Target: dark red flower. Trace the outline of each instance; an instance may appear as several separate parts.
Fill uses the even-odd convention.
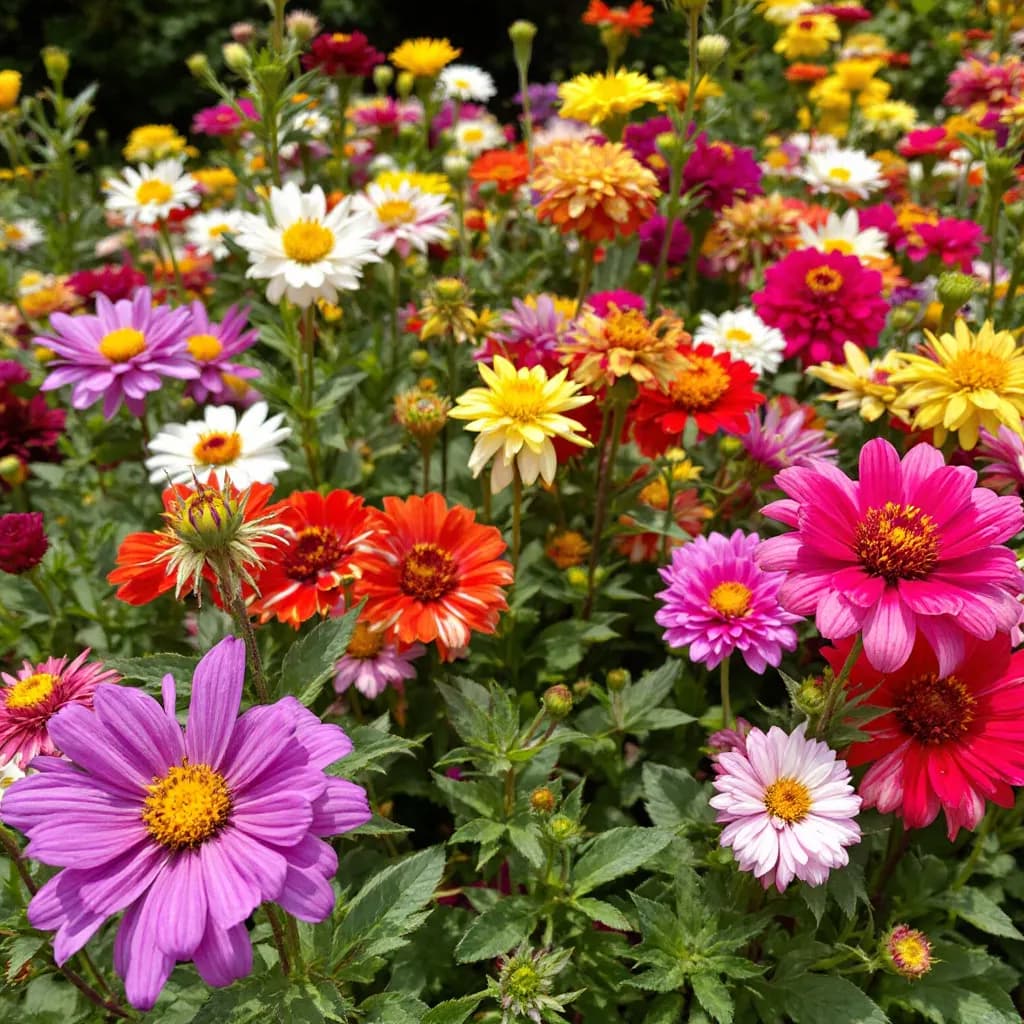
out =
[[[70,275],[67,283],[71,289],[84,298],[93,299],[99,294],[103,294],[112,302],[132,297],[136,289],[146,284],[146,276],[127,262],[121,265],[111,264],[92,270],[81,270]]]
[[[332,77],[341,74],[353,77],[364,77],[372,73],[374,67],[384,61],[385,55],[370,45],[366,36],[358,31],[351,33],[324,33],[315,38],[311,45],[311,52],[303,56],[302,62],[305,70],[320,69],[325,74]]]
[[[14,456],[25,465],[31,462],[58,462],[63,457],[58,448],[58,442],[66,422],[66,412],[61,409],[51,409],[42,395],[37,393],[25,398],[15,390],[15,386],[24,383],[28,375],[19,364],[8,360],[0,362],[0,458]]]
[[[17,575],[29,571],[38,565],[47,551],[48,545],[41,511],[31,513],[11,513],[0,516],[0,571]]]

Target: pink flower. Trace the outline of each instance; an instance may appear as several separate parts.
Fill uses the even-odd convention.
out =
[[[848,864],[846,847],[860,842],[861,832],[854,818],[861,808],[861,798],[854,793],[847,767],[825,743],[805,738],[805,722],[789,735],[774,726],[766,733],[754,727],[745,738],[745,748],[722,752],[717,757],[714,787],[718,792],[709,802],[718,812],[717,821],[725,824],[719,843],[732,848],[740,869],[754,874],[766,889],[773,885],[782,893],[795,877],[815,887],[825,882],[831,869]]]
[[[655,614],[655,622],[665,627],[664,641],[673,647],[689,647],[689,658],[712,669],[738,649],[753,672],[763,673],[768,665],[778,666],[784,650],[794,650],[797,640],[793,625],[801,618],[781,608],[777,594],[785,579],[784,573],[767,573],[758,567],[755,557],[761,539],[756,535],[736,530],[730,538],[718,533],[697,537],[690,543],[672,550],[672,564],[658,571],[668,586],[657,595],[663,605]]]
[[[974,260],[980,253],[986,238],[981,227],[972,221],[946,217],[933,224],[921,222],[914,225],[914,231],[921,244],[908,244],[906,250],[908,257],[915,262],[923,261],[934,255],[939,257],[945,266],[957,266],[965,273],[971,273]]]
[[[241,98],[234,104],[223,103],[200,110],[194,116],[191,129],[194,134],[203,134],[211,136],[222,136],[236,134],[246,127],[247,122],[256,122],[260,119],[252,100]]]
[[[978,104],[988,108],[1002,108],[1012,105],[1024,91],[1024,63],[1019,56],[1009,56],[1001,60],[996,54],[983,58],[971,56],[960,62],[949,76],[949,88],[943,100],[944,105],[965,109]]]
[[[616,306],[620,310],[636,309],[642,311],[646,309],[646,299],[637,293],[622,289],[591,293],[586,299],[586,305],[590,306],[598,317],[606,318],[612,306]]]
[[[335,665],[334,687],[337,693],[342,694],[353,684],[359,692],[370,699],[377,698],[390,684],[400,690],[404,680],[415,678],[416,672],[413,662],[424,654],[426,649],[423,644],[414,643],[402,649],[396,644],[386,641],[384,632],[371,630],[364,624],[359,624],[346,653]]]
[[[190,305],[191,317],[185,331],[187,349],[199,368],[200,374],[197,379],[189,382],[185,392],[201,404],[210,400],[215,404],[229,403],[236,398],[238,391],[237,382],[258,378],[260,374],[257,369],[236,363],[232,358],[253,346],[260,336],[257,329],[246,330],[249,308],[239,309],[233,305],[226,310],[220,323],[213,322],[203,304],[197,300]],[[235,377],[235,388],[230,382]]]
[[[966,634],[986,640],[1015,628],[1022,614],[1017,598],[1024,583],[1012,551],[1002,544],[1024,527],[1024,515],[1019,498],[998,496],[990,490],[976,486],[977,474],[966,466],[945,466],[941,452],[929,444],[918,444],[901,461],[895,448],[884,439],[873,439],[860,451],[860,482],[850,480],[840,469],[822,462],[780,471],[774,483],[790,497],[766,505],[763,514],[794,528],[794,532],[764,541],[758,552],[758,563],[767,570],[784,570],[789,574],[779,593],[782,605],[797,614],[815,614],[818,631],[833,641],[862,631],[866,656],[874,668],[882,672],[893,672],[907,662],[919,633],[936,652],[940,674],[950,673],[963,656]]]
[[[837,459],[835,444],[823,429],[808,426],[808,412],[806,407],[798,406],[787,413],[780,398],[772,398],[762,409],[747,412],[747,430],[738,437],[747,455],[753,462],[776,471],[795,466],[808,466],[818,459],[834,463]]]
[[[997,436],[984,429],[980,430],[980,443],[974,453],[979,460],[991,463],[980,470],[986,485],[997,491],[1005,491],[1012,488],[1017,493],[1024,487],[1024,439],[1004,425],[1000,425]]]

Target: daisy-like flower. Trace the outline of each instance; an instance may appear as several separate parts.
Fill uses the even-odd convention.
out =
[[[492,458],[491,491],[497,493],[510,484],[517,470],[523,483],[532,485],[539,475],[548,485],[553,482],[557,466],[557,459],[552,437],[584,447],[592,447],[592,442],[579,434],[583,424],[563,414],[594,400],[592,395],[579,394],[582,385],[567,380],[568,370],[564,369],[550,379],[542,365],[518,368],[501,355],[495,355],[492,368],[481,362],[477,367],[486,387],[472,388],[457,398],[455,406],[448,414],[450,418],[467,420],[466,429],[479,434],[468,464],[475,478]]]
[[[798,17],[810,11],[816,6],[813,0],[762,0],[754,10],[768,21],[777,25],[786,25]]]
[[[641,224],[655,214],[654,199],[661,193],[653,171],[638,162],[621,143],[597,143],[585,140],[573,140],[552,145],[537,163],[531,185],[541,196],[536,212],[538,219],[550,221],[564,233],[575,232],[590,242],[600,242],[635,233]]]
[[[781,54],[789,61],[794,61],[823,56],[830,50],[832,44],[840,40],[841,34],[836,20],[832,15],[822,14],[803,13],[798,17],[790,20],[782,34],[773,47],[774,51]]]
[[[715,353],[726,353],[734,359],[744,361],[758,376],[774,373],[778,368],[782,360],[786,342],[780,331],[765,324],[751,308],[741,308],[717,316],[707,312],[700,313],[700,325],[694,335],[694,345],[708,345]]]
[[[234,577],[254,586],[253,573],[262,568],[265,553],[276,544],[283,529],[275,512],[265,511],[273,486],[256,483],[241,492],[228,481],[220,483],[212,472],[204,483],[196,480],[190,485],[176,484],[162,492],[164,528],[158,531],[131,533],[121,543],[116,558],[116,567],[106,579],[118,588],[115,597],[132,605],[146,604],[173,588],[178,599],[191,591],[200,597],[203,578],[216,591],[220,572],[229,567]]]
[[[418,77],[433,77],[438,75],[444,68],[461,55],[461,49],[452,47],[450,40],[424,37],[419,37],[404,41],[388,55],[390,60],[398,69],[409,72]]]
[[[643,29],[653,24],[653,8],[639,0],[633,0],[628,8],[616,6],[610,7],[601,0],[591,0],[581,19],[582,23],[599,27],[612,29],[616,32],[638,37]]]
[[[755,727],[745,736],[744,751],[734,749],[717,755],[714,788],[719,792],[709,802],[718,811],[717,822],[725,824],[720,840],[722,847],[731,847],[741,870],[753,873],[766,890],[773,885],[782,893],[795,878],[814,886],[824,884],[831,870],[848,864],[847,847],[859,843],[862,832],[854,819],[861,807],[861,799],[854,791],[847,765],[823,742],[805,738],[806,722],[789,734],[774,726],[766,733]]]
[[[177,962],[192,960],[206,984],[223,987],[251,972],[253,954],[244,922],[262,902],[273,901],[300,920],[319,923],[330,915],[336,901],[331,882],[338,868],[338,856],[323,838],[352,830],[371,819],[365,791],[351,782],[327,775],[324,769],[353,750],[342,729],[323,723],[291,697],[249,710],[238,719],[245,667],[244,642],[229,636],[206,654],[195,668],[187,726],[183,732],[175,717],[175,685],[170,675],[163,681],[163,704],[139,690],[103,684],[95,690],[95,710],[68,706],[50,724],[51,733],[68,760],[41,758],[34,763],[37,773],[9,787],[0,811],[5,822],[28,835],[27,856],[62,869],[41,888],[28,907],[28,921],[41,930],[55,930],[54,957],[61,964],[83,947],[109,916],[124,911],[115,945],[115,966],[124,979],[128,1001],[139,1010],[150,1010]]]
[[[285,298],[304,309],[320,298],[336,304],[339,292],[357,289],[364,265],[378,260],[373,219],[366,211],[356,211],[354,196],[343,198],[328,214],[324,192],[319,185],[305,193],[292,181],[282,188],[272,187],[270,197],[273,225],[257,214],[245,213],[235,241],[247,251],[250,262],[247,277],[268,280],[267,299],[274,304]]]
[[[37,754],[60,755],[60,750],[47,731],[53,717],[63,708],[72,704],[91,706],[96,686],[101,683],[116,683],[120,678],[114,670],[105,669],[100,662],[87,662],[91,650],[86,649],[70,662],[66,657],[51,657],[36,665],[26,660],[16,675],[0,673],[4,685],[0,690],[0,764],[14,760],[23,770]]]
[[[361,622],[356,625],[355,631],[345,653],[335,665],[334,687],[336,692],[341,694],[354,685],[357,691],[370,699],[376,698],[389,686],[401,687],[404,681],[415,677],[416,671],[413,662],[424,654],[427,649],[421,644],[415,643],[404,649],[387,641],[384,631],[371,629],[367,624]]]
[[[820,396],[826,401],[835,402],[838,411],[857,410],[862,418],[868,422],[873,422],[890,413],[906,423],[910,420],[906,411],[892,409],[899,392],[889,379],[901,367],[904,354],[894,350],[887,351],[883,356],[873,359],[851,342],[846,342],[842,348],[846,363],[840,365],[827,362],[808,368],[806,373],[840,390]]]
[[[286,526],[281,541],[256,581],[261,596],[252,604],[252,611],[266,621],[274,617],[295,627],[318,614],[325,616],[346,606],[346,589],[361,573],[365,558],[376,543],[371,510],[363,506],[363,499],[339,488],[325,495],[312,491],[295,492],[273,508]]]
[[[808,425],[808,411],[813,417],[813,411],[800,406],[788,412],[778,399],[773,398],[763,408],[763,412],[753,411],[747,414],[747,429],[737,436],[749,459],[759,465],[776,472],[791,466],[810,466],[816,459],[835,463],[838,457],[834,443],[823,429]]]
[[[138,170],[130,167],[124,169],[122,177],[109,180],[104,186],[107,209],[123,216],[128,224],[152,225],[169,217],[171,213],[198,205],[200,198],[195,179],[184,171],[184,161],[180,158],[171,158],[160,161],[151,167],[143,162]]]
[[[281,455],[279,443],[291,435],[291,428],[282,425],[283,413],[268,417],[268,403],[257,401],[240,416],[232,406],[207,406],[203,412],[203,419],[168,425],[156,434],[148,446],[151,456],[144,461],[152,482],[186,483],[197,473],[212,473],[220,482],[228,477],[239,487],[244,488],[255,482],[274,483],[277,472],[288,469],[288,462]]]
[[[40,390],[47,391],[73,384],[72,406],[77,409],[87,408],[102,398],[104,417],[111,419],[123,401],[133,415],[142,415],[146,393],[159,390],[165,377],[188,379],[198,378],[200,371],[188,354],[184,333],[190,314],[188,309],[154,305],[149,288],[139,288],[132,299],[112,303],[103,295],[96,296],[96,314],[73,316],[54,312],[50,318],[52,334],[35,338],[35,343],[57,354],[47,364],[49,373]]]
[[[814,228],[804,222],[799,225],[799,235],[804,248],[815,249],[825,252],[838,252],[845,255],[853,255],[863,259],[885,259],[888,255],[886,235],[876,227],[860,228],[857,210],[848,210],[842,216],[830,211],[825,223]]]
[[[873,192],[885,186],[885,180],[882,174],[882,165],[859,150],[838,147],[808,153],[802,177],[815,193],[833,193],[866,199]]]
[[[483,153],[475,159],[469,170],[469,179],[479,184],[493,183],[501,195],[515,194],[528,180],[530,171],[527,156],[523,147],[510,150],[495,149]]]
[[[452,209],[444,195],[423,192],[407,182],[403,182],[394,188],[388,188],[372,183],[367,186],[365,192],[355,197],[354,209],[369,214],[374,220],[373,236],[376,240],[379,254],[385,256],[393,250],[404,259],[413,251],[425,253],[429,244],[446,242],[449,238]]]
[[[438,89],[445,99],[485,104],[495,96],[497,91],[494,80],[490,74],[477,66],[465,64],[450,64],[442,70],[438,78]]]
[[[374,628],[382,628],[402,645],[435,642],[442,658],[447,659],[469,644],[472,632],[494,633],[500,613],[508,608],[504,590],[514,580],[511,564],[500,557],[507,547],[497,528],[478,524],[474,512],[460,505],[448,507],[443,496],[435,492],[420,496],[383,498],[384,511],[375,515],[376,543],[363,564],[363,576],[355,582],[355,599],[368,598],[363,618]]]
[[[794,532],[764,541],[758,553],[759,563],[768,570],[782,570],[790,574],[780,594],[783,605],[799,615],[815,613],[818,632],[830,639],[841,639],[862,631],[865,652],[872,666],[882,672],[892,672],[906,663],[920,634],[938,656],[940,672],[949,673],[962,657],[967,634],[986,640],[1015,628],[1023,610],[1017,599],[1024,586],[1013,552],[1003,544],[1024,527],[1024,511],[1016,496],[999,497],[989,489],[975,486],[978,475],[966,466],[945,466],[941,451],[927,444],[916,445],[901,461],[895,448],[883,439],[873,439],[860,450],[860,482],[852,481],[835,466],[822,463],[782,470],[774,482],[788,497],[765,506],[761,513],[792,527]]]
[[[968,639],[960,664],[942,671],[933,652],[919,640],[907,662],[898,670],[884,674],[874,669],[863,655],[856,661],[847,683],[852,696],[863,695],[866,707],[888,710],[860,727],[871,737],[852,745],[847,756],[851,766],[870,765],[859,787],[865,806],[899,814],[908,828],[922,828],[932,823],[942,809],[951,841],[961,827],[973,831],[984,816],[987,799],[1005,808],[1014,804],[1013,786],[1024,785],[1024,651],[1012,654],[1010,638],[1000,634],[991,640]],[[852,640],[822,652],[836,672],[850,652]]]
[[[671,565],[658,570],[667,587],[656,595],[662,602],[654,620],[665,628],[664,641],[674,648],[689,647],[688,657],[712,670],[737,649],[753,672],[762,674],[768,665],[779,666],[783,652],[796,648],[797,637],[793,625],[801,619],[780,606],[778,595],[786,574],[764,572],[754,561],[760,537],[737,530],[729,537],[719,533],[696,537],[692,542],[673,550]]]
[[[0,801],[8,788],[15,782],[25,777],[26,773],[20,768],[15,760],[10,760],[4,764],[0,764]]]
[[[996,331],[991,322],[986,321],[977,333],[973,333],[962,319],[956,319],[953,334],[945,333],[939,337],[926,330],[927,348],[924,354],[902,354],[903,367],[888,379],[901,391],[894,404],[897,409],[914,410],[912,428],[916,430],[934,430],[934,443],[942,446],[948,434],[955,433],[962,448],[969,451],[977,445],[981,428],[994,435],[1002,424],[1024,436],[1024,347],[1019,346],[1013,333],[1005,330]]]
[[[488,150],[492,150],[505,144],[507,140],[501,126],[490,116],[461,120],[453,126],[454,142],[457,151],[468,157],[475,157]]]
[[[995,436],[985,430],[981,430],[979,444],[975,451],[975,456],[979,461],[988,463],[981,470],[984,483],[995,490],[1004,491],[1010,488],[1019,493],[1024,486],[1024,439],[1017,433],[1002,425]]]
[[[245,330],[250,309],[231,306],[226,310],[220,323],[212,322],[203,303],[196,301],[190,307],[192,316],[186,330],[186,347],[200,369],[200,376],[188,384],[186,392],[200,404],[212,399],[227,400],[234,394],[231,382],[258,378],[260,374],[257,369],[233,362],[233,357],[252,347],[259,338],[258,329]]]
[[[305,70],[317,68],[330,77],[341,75],[361,78],[371,74],[375,66],[385,61],[384,54],[374,48],[363,33],[357,31],[350,33],[323,33],[313,39],[309,53],[303,55],[302,62]]]
[[[917,980],[930,971],[934,962],[931,943],[922,931],[910,928],[906,923],[894,925],[886,937],[883,949],[887,962],[896,973],[909,980]]]
[[[239,232],[242,224],[242,212],[230,209],[216,209],[210,212],[199,212],[192,215],[185,224],[186,238],[189,244],[193,246],[200,255],[210,255],[216,260],[225,259],[231,253],[224,240],[225,235],[233,236]]]
[[[8,249],[21,253],[26,252],[42,241],[44,236],[38,222],[31,218],[22,218],[12,221],[0,221],[0,251]]]
[[[665,86],[650,79],[642,73],[620,68],[611,73],[580,74],[559,86],[559,96],[561,100],[560,117],[584,121],[594,126],[619,123],[630,113],[649,103],[664,104],[670,99]]]

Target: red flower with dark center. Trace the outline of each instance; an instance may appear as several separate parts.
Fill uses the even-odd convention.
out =
[[[351,33],[325,33],[316,37],[311,44],[311,52],[303,56],[302,63],[305,70],[320,69],[324,74],[333,77],[340,74],[352,77],[364,77],[372,73],[374,67],[385,60],[385,55],[370,45],[366,36],[358,31]]]

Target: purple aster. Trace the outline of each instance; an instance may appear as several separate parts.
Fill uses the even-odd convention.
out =
[[[1024,440],[1016,433],[1004,425],[1000,425],[997,436],[984,429],[980,430],[980,443],[974,453],[979,460],[990,463],[981,469],[982,482],[993,489],[999,491],[1013,490],[1018,492],[1024,485]]]
[[[673,549],[671,565],[658,570],[668,587],[656,595],[663,602],[654,620],[665,628],[664,641],[673,647],[689,647],[689,658],[712,669],[738,649],[753,672],[763,673],[767,665],[778,666],[784,650],[795,650],[797,639],[793,626],[801,617],[782,609],[777,595],[786,578],[785,572],[766,572],[758,567],[754,557],[760,544],[760,537],[737,530],[729,537],[719,533],[696,537],[691,543]]]
[[[558,347],[563,340],[569,323],[558,311],[551,297],[541,293],[532,306],[521,300],[512,298],[512,311],[506,311],[502,316],[503,331],[491,334],[486,343],[476,355],[478,359],[490,361],[496,353],[505,355],[519,367],[530,367],[559,361]]]
[[[190,313],[186,307],[153,306],[150,288],[140,288],[132,299],[123,299],[113,303],[102,294],[96,296],[96,315],[69,316],[63,313],[52,313],[50,320],[55,335],[35,337],[34,342],[54,351],[58,355],[41,389],[47,391],[73,384],[72,406],[77,409],[87,408],[102,398],[104,416],[110,420],[123,401],[135,416],[142,415],[146,393],[160,389],[164,376],[191,380],[201,373],[186,349],[185,329]]]
[[[256,329],[244,330],[247,323],[249,308],[239,310],[234,304],[227,309],[220,324],[212,322],[202,302],[195,301],[190,305],[191,317],[185,330],[187,350],[198,365],[200,372],[198,379],[189,382],[185,392],[201,404],[212,399],[217,405],[233,401],[237,396],[238,388],[224,379],[227,374],[241,381],[257,378],[260,374],[257,369],[233,362],[232,358],[255,344],[259,335]]]
[[[537,123],[545,121],[556,114],[560,103],[558,92],[559,87],[558,83],[532,83],[527,86],[527,95],[530,103],[531,119]],[[522,106],[522,91],[514,95],[513,102]]]
[[[824,430],[806,426],[806,410],[800,407],[785,413],[780,403],[773,400],[766,404],[761,411],[752,411],[747,414],[748,430],[737,437],[748,456],[755,462],[775,471],[794,466],[809,466],[814,458],[834,463],[838,460],[835,446]]]
[[[424,654],[426,649],[423,644],[414,643],[402,650],[395,644],[387,642],[382,631],[373,631],[360,622],[345,655],[335,664],[334,686],[337,693],[344,693],[352,684],[362,694],[370,699],[377,698],[390,684],[400,689],[404,680],[415,678],[416,672],[413,662]]]
[[[174,678],[164,677],[162,704],[137,689],[105,684],[96,687],[93,711],[73,703],[50,720],[50,736],[68,760],[43,755],[32,760],[37,773],[10,786],[3,799],[2,820],[28,835],[27,856],[62,869],[34,895],[27,912],[30,923],[40,930],[56,930],[53,955],[60,965],[77,952],[111,915],[124,911],[114,947],[115,968],[124,979],[129,1003],[144,1011],[152,1007],[177,962],[191,960],[206,983],[220,988],[250,973],[253,954],[244,922],[263,901],[273,901],[302,921],[318,922],[329,916],[336,900],[330,883],[338,867],[336,852],[321,838],[352,830],[371,818],[364,789],[326,774],[324,769],[350,752],[353,744],[339,727],[324,724],[292,697],[251,709],[238,718],[245,666],[244,642],[229,636],[208,652],[196,666],[186,729],[176,722]]]

